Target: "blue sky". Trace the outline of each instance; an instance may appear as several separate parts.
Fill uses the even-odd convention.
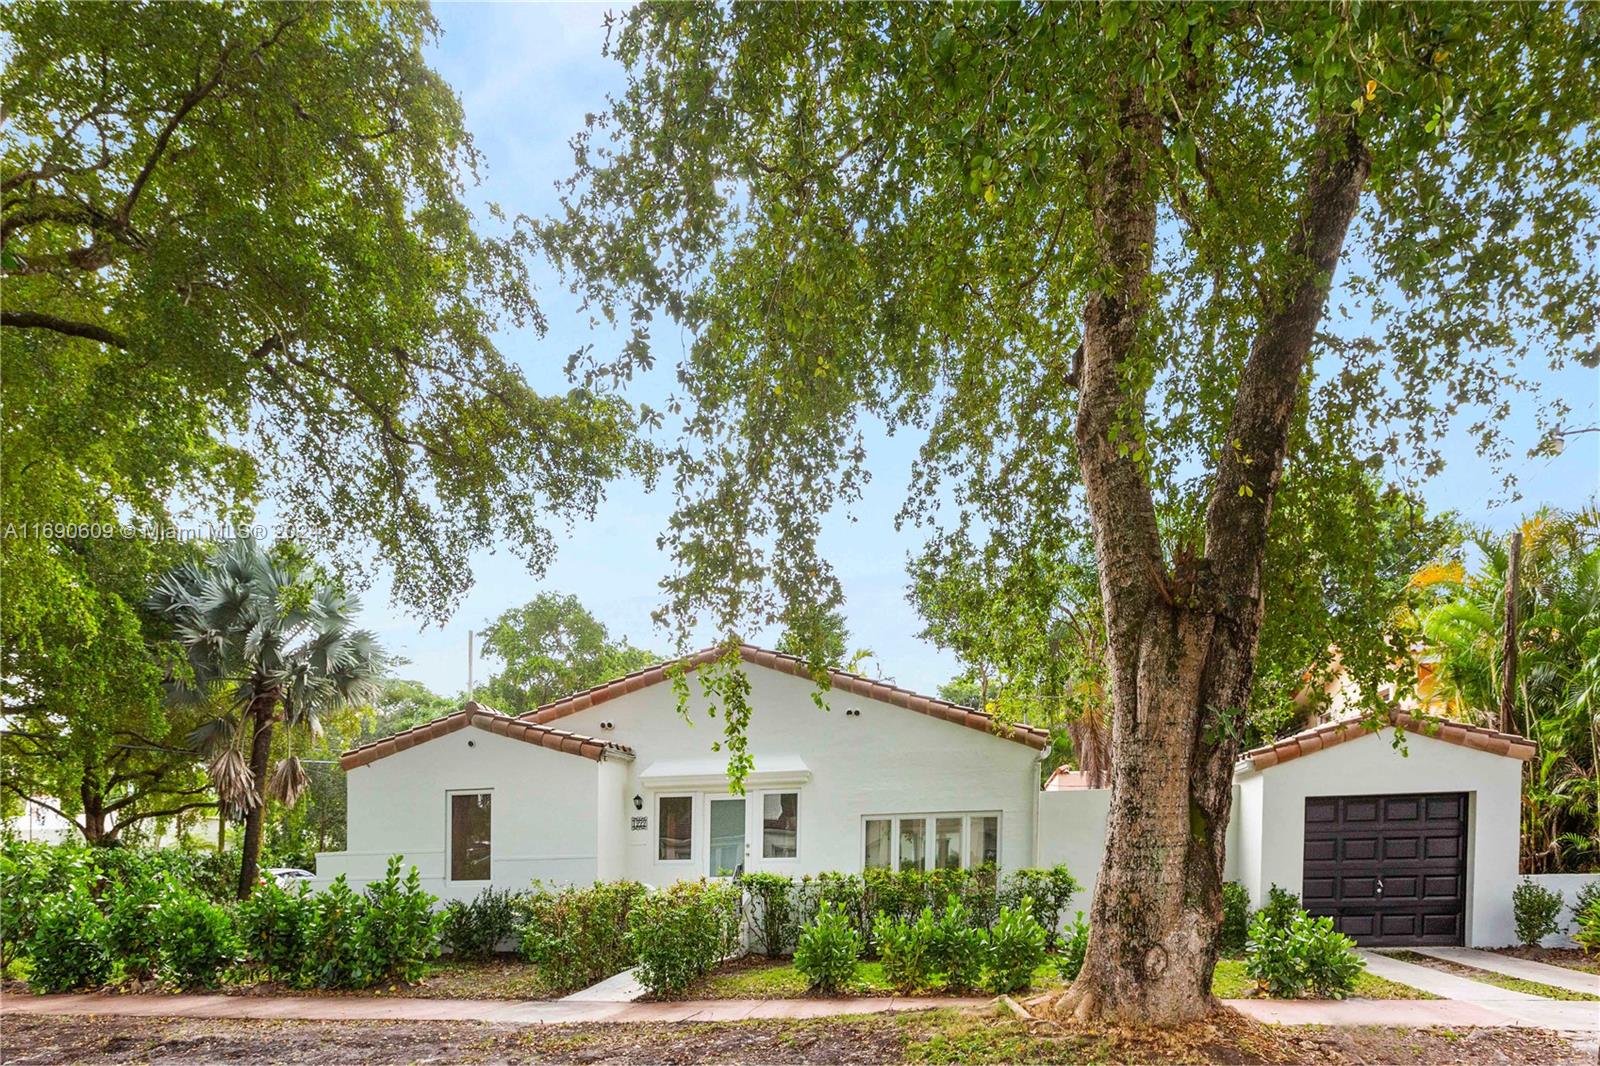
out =
[[[510,214],[541,215],[557,207],[554,183],[571,172],[569,138],[621,83],[616,66],[601,57],[605,5],[441,3],[434,8],[445,34],[433,49],[434,64],[461,96],[470,129],[487,161],[482,184],[468,193],[475,203],[497,202]],[[474,559],[476,585],[447,625],[426,627],[388,602],[388,588],[381,581],[366,594],[366,621],[393,651],[411,661],[398,672],[448,694],[465,688],[467,631],[545,589],[575,593],[611,630],[642,646],[668,651],[665,636],[653,629],[649,613],[660,603],[657,585],[670,560],[655,545],[672,506],[667,492],[645,493],[638,484],[614,484],[596,518],[565,535],[555,564],[539,581],[528,575],[510,552],[484,552]],[[905,599],[905,558],[921,544],[917,530],[892,528],[918,442],[909,434],[891,438],[880,434],[868,440],[874,477],[850,524],[840,516],[826,528],[823,547],[842,578],[854,644],[877,652],[876,668],[902,685],[929,692],[957,671],[955,658],[916,638],[921,623]],[[1531,411],[1523,410],[1507,428],[1519,458],[1510,467],[1519,476],[1524,501],[1500,506],[1499,474],[1477,458],[1464,432],[1456,431],[1447,443],[1448,467],[1422,489],[1432,508],[1455,508],[1472,521],[1503,527],[1540,502],[1571,508],[1592,500],[1600,480],[1600,433],[1578,437],[1558,459],[1520,459],[1536,441]],[[552,272],[536,263],[535,274],[551,329],[543,340],[529,330],[501,335],[501,349],[522,366],[536,389],[563,390],[562,368],[568,354],[585,342],[606,343],[592,334]],[[1600,374],[1571,367],[1544,382],[1548,391],[1562,394],[1573,408],[1572,425],[1600,422]],[[660,372],[633,396],[660,400],[675,360],[678,337],[659,338]]]

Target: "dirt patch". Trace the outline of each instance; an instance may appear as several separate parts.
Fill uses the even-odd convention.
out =
[[[261,1064],[272,1063],[697,1063],[1103,1063],[1346,1064],[1378,1062],[1423,1066],[1451,1063],[1575,1064],[1588,1061],[1555,1034],[1536,1030],[1350,1029],[1260,1026],[1230,1011],[1205,1024],[1162,1033],[1032,1025],[979,1013],[944,1010],[911,1015],[726,1023],[538,1025],[429,1022],[327,1022],[5,1014],[0,1063],[17,1064],[160,1062]]]
[[[1588,955],[1578,948],[1559,948],[1516,946],[1491,949],[1497,953],[1531,961],[1540,962],[1588,973],[1600,974],[1600,955]]]

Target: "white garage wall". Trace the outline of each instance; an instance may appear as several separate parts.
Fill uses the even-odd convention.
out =
[[[1000,814],[1001,867],[1018,868],[1033,863],[1034,805],[1039,786],[1039,752],[1030,746],[871,699],[832,690],[826,696],[830,711],[819,710],[813,701],[813,682],[746,663],[753,710],[747,747],[760,769],[765,762],[788,769],[796,756],[809,771],[809,780],[797,786],[750,785],[746,806],[746,833],[751,868],[796,875],[833,871],[860,872],[863,864],[863,816],[877,814],[937,814],[943,812],[994,812]],[[653,685],[551,722],[552,726],[627,744],[638,754],[628,770],[622,814],[626,874],[653,886],[707,875],[710,859],[707,846],[708,800],[727,793],[724,786],[709,781],[695,786],[650,788],[640,778],[657,761],[699,760],[720,769],[728,755],[713,748],[723,738],[723,719],[708,717],[696,675],[689,674],[693,704],[687,719],[679,713],[671,684]],[[798,856],[791,861],[761,858],[760,796],[767,790],[799,792]],[[694,794],[692,859],[684,863],[657,862],[656,835],[658,794]],[[637,793],[646,803],[637,813],[631,800]],[[632,829],[635,815],[644,818],[645,829]]]
[[[382,877],[387,859],[396,853],[418,867],[424,889],[442,899],[471,899],[486,887],[525,890],[534,878],[575,883],[594,881],[601,868],[597,829],[603,781],[615,795],[609,808],[620,808],[621,759],[605,764],[468,727],[348,771],[347,851],[318,854],[315,887],[321,888],[343,872],[356,888]],[[448,794],[453,791],[491,791],[491,882],[451,882],[447,876]]]
[[[1517,882],[1521,762],[1412,733],[1405,734],[1407,754],[1393,747],[1393,729],[1386,729],[1261,771],[1247,770],[1239,777],[1242,852],[1239,875],[1258,907],[1273,883],[1299,895],[1302,886],[1305,798],[1318,796],[1443,792],[1468,793],[1468,847],[1466,939],[1469,946],[1502,946],[1514,940],[1511,894]],[[1258,841],[1259,855],[1249,845],[1252,838]]]

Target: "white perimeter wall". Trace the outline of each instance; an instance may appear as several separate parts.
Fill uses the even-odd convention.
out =
[[[1588,884],[1600,884],[1600,873],[1579,873],[1575,874],[1542,874],[1530,875],[1528,879],[1548,890],[1560,892],[1562,896],[1562,911],[1557,919],[1564,931],[1560,934],[1543,940],[1544,946],[1577,946],[1571,935],[1574,916],[1574,904],[1580,891]]]
[[[1299,895],[1302,887],[1305,801],[1307,797],[1465,791],[1468,795],[1466,939],[1468,946],[1500,946],[1514,942],[1511,894],[1518,880],[1520,788],[1521,762],[1408,732],[1404,751],[1393,748],[1393,729],[1387,729],[1260,771],[1246,771],[1238,779],[1241,853],[1237,874],[1258,907],[1273,883]]]
[[[620,809],[624,760],[597,761],[548,749],[469,726],[347,772],[347,851],[318,854],[315,887],[319,889],[343,872],[356,888],[382,877],[387,859],[396,853],[420,870],[423,889],[443,899],[472,899],[486,887],[525,890],[534,879],[585,883],[599,876],[615,876],[616,850],[602,857],[597,830],[599,812]],[[454,791],[491,791],[491,882],[451,882],[447,875],[448,795]]]
[[[1027,745],[867,698],[834,691],[825,694],[830,710],[820,710],[812,700],[817,687],[809,680],[747,664],[753,710],[747,747],[758,765],[799,757],[810,770],[810,779],[799,786],[750,784],[746,805],[746,840],[750,847],[750,869],[798,875],[831,871],[860,872],[863,864],[863,819],[865,815],[955,812],[999,812],[1002,868],[1030,866],[1034,851],[1035,798],[1039,795],[1039,751]],[[696,673],[689,673],[693,701],[687,720],[679,713],[671,684],[656,684],[549,723],[556,727],[627,744],[638,754],[626,767],[621,816],[601,829],[602,836],[617,835],[626,876],[654,885],[705,876],[710,868],[707,835],[709,799],[728,794],[723,782],[652,788],[640,778],[658,760],[699,760],[720,771],[728,756],[712,747],[723,738],[723,718],[709,718]],[[799,791],[798,855],[794,860],[763,859],[760,836],[761,795],[767,791]],[[659,863],[656,850],[657,795],[694,794],[692,858],[688,862]],[[635,794],[645,800],[642,812],[632,807]],[[644,818],[644,829],[633,829],[635,815]]]

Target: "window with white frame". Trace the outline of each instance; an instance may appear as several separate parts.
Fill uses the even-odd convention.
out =
[[[792,859],[797,857],[798,833],[798,792],[766,792],[762,798],[762,857],[770,859]]]
[[[658,860],[663,862],[690,861],[692,857],[692,831],[694,798],[690,794],[658,797]]]
[[[450,880],[455,881],[487,881],[491,879],[491,808],[492,792],[451,792],[448,797],[450,826]]]
[[[863,819],[863,869],[919,870],[971,868],[987,864],[999,865],[999,814],[980,812],[949,812],[933,814],[872,815]]]

